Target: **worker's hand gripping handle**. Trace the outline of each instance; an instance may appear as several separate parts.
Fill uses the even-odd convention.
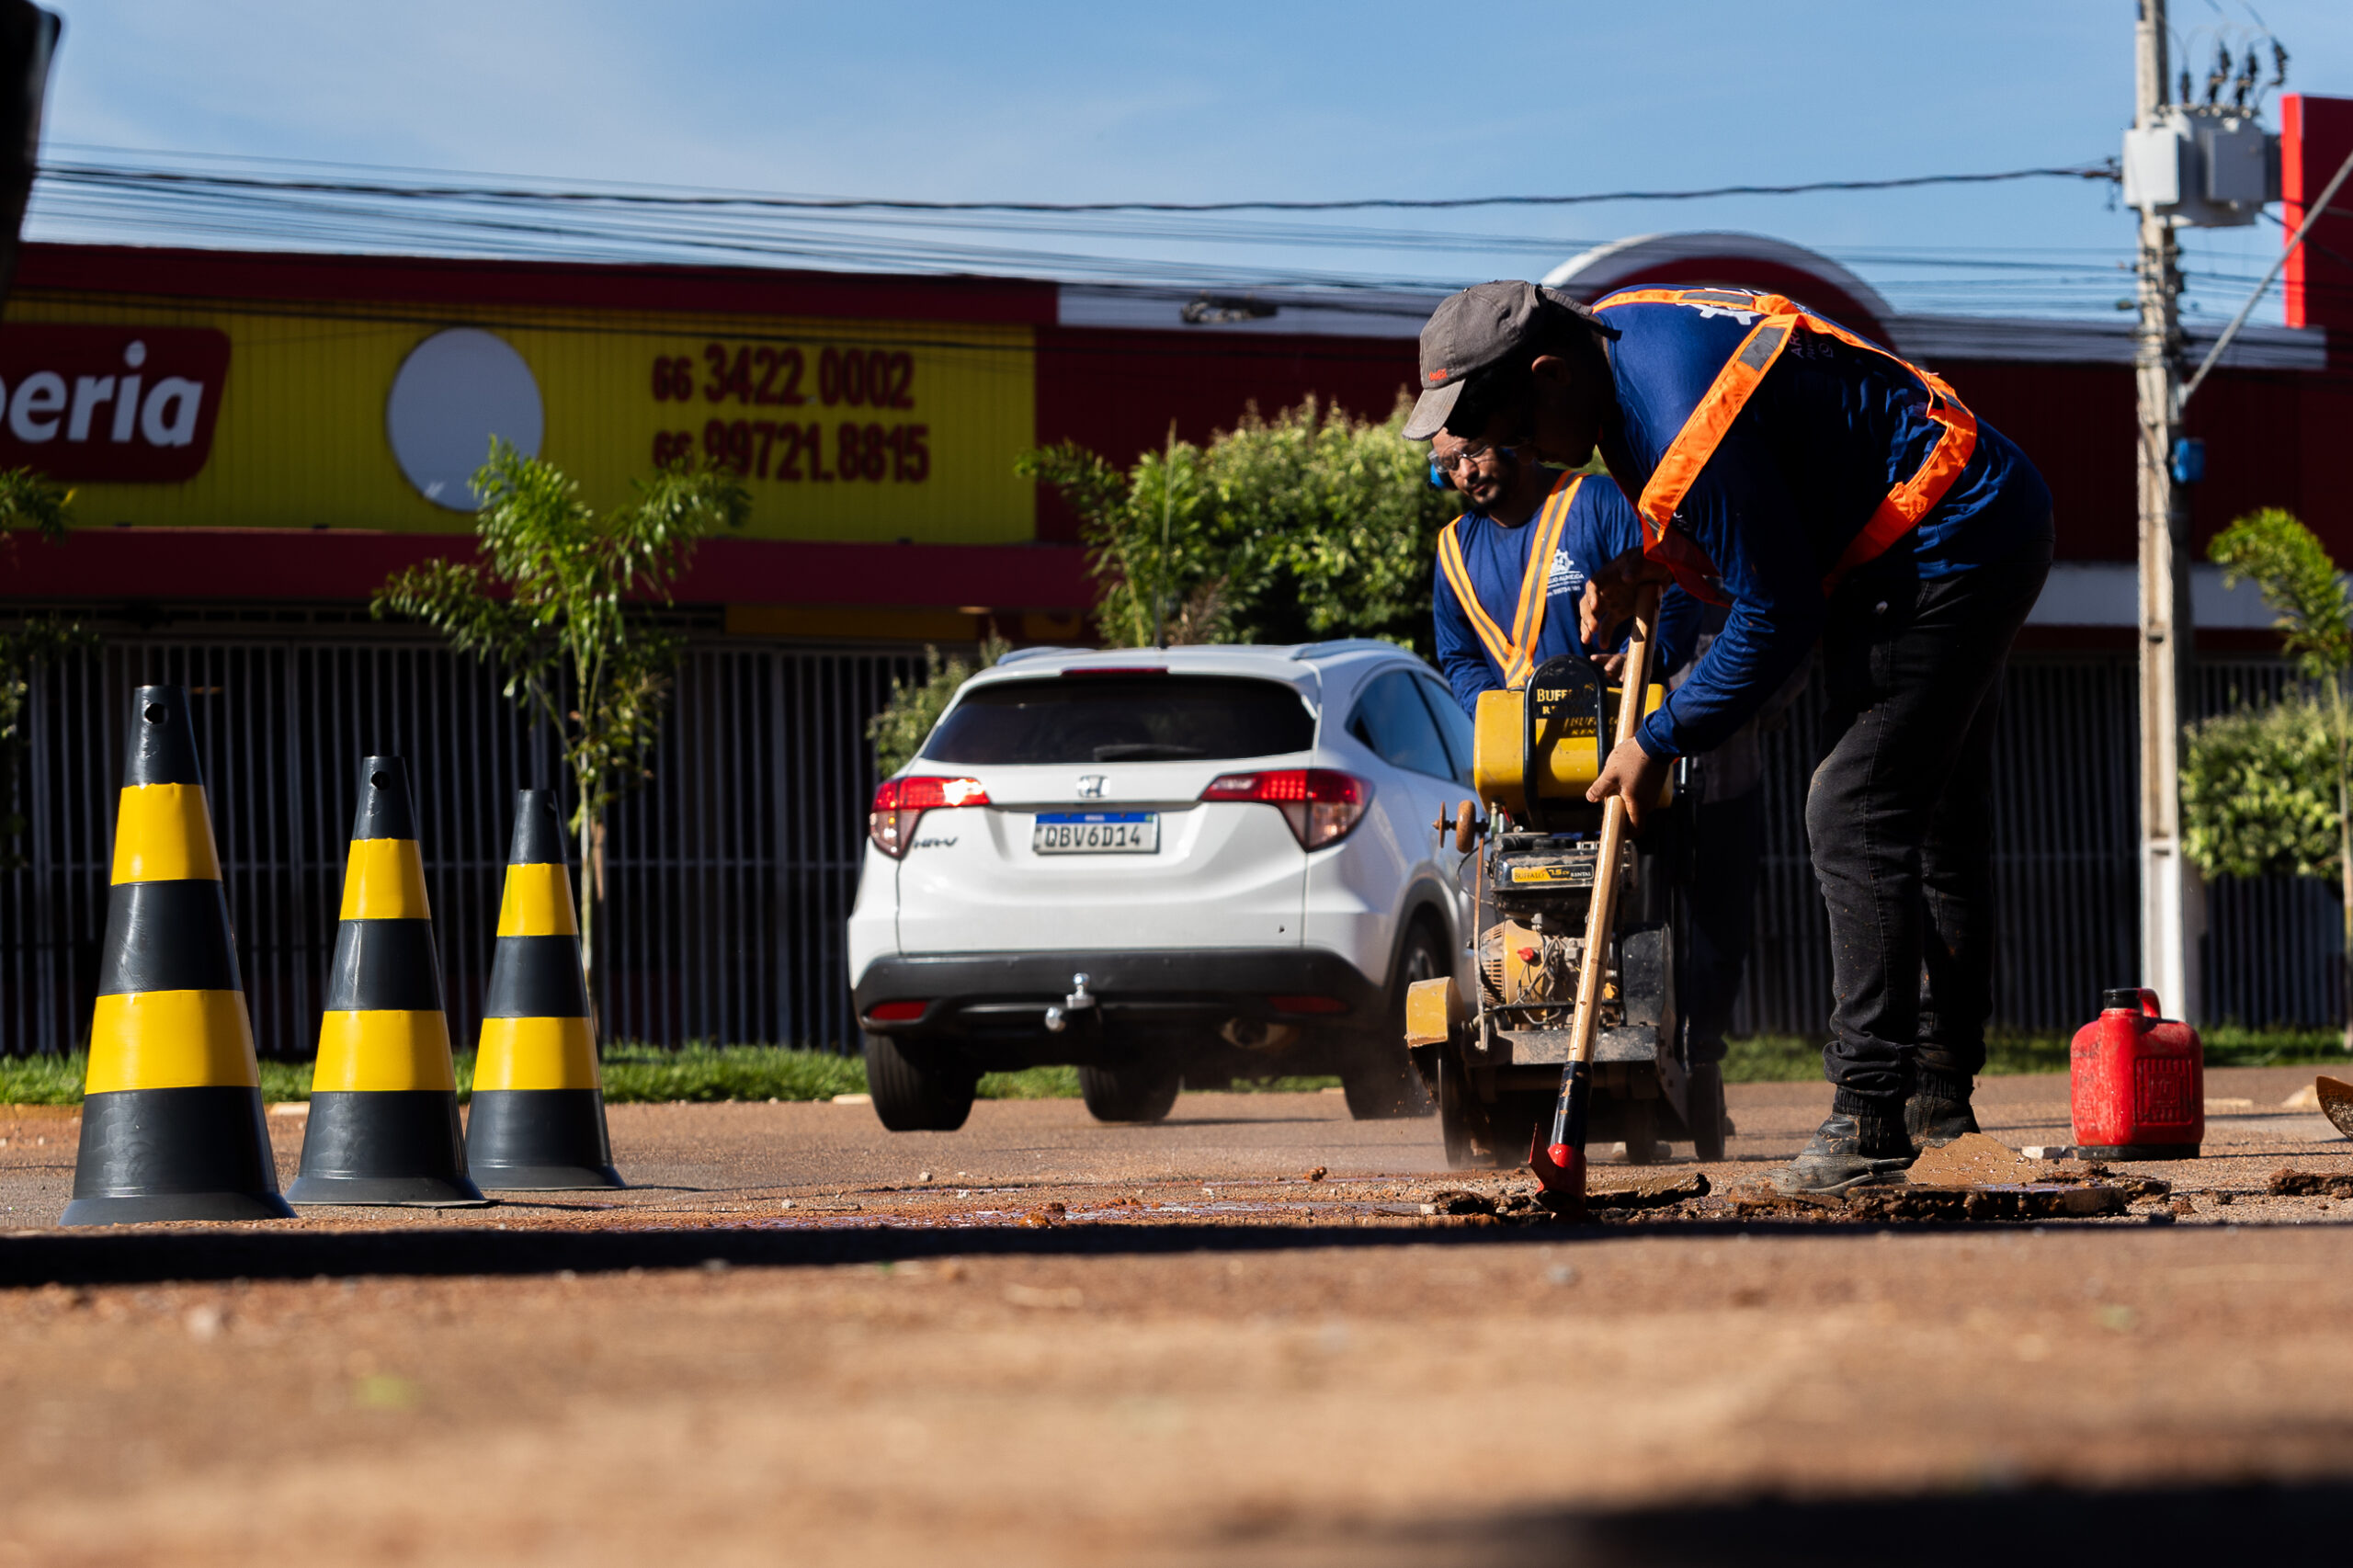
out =
[[[1603,975],[1607,967],[1620,881],[1618,871],[1627,819],[1625,796],[1617,792],[1605,801],[1567,1062],[1548,1141],[1540,1131],[1529,1162],[1544,1189],[1567,1200],[1573,1209],[1581,1212],[1586,1196],[1586,1141],[1590,1093],[1590,1065]],[[1624,669],[1612,746],[1631,740],[1640,722],[1650,674],[1660,595],[1658,585],[1647,583],[1639,591]]]

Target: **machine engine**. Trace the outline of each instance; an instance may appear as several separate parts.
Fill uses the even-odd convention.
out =
[[[1528,1129],[1555,1096],[1567,1051],[1597,869],[1600,810],[1583,797],[1599,770],[1618,698],[1585,660],[1553,659],[1539,668],[1527,688],[1483,693],[1477,715],[1473,781],[1487,807],[1483,820],[1467,802],[1452,826],[1458,848],[1477,858],[1476,994],[1462,998],[1450,979],[1420,983],[1409,997],[1407,1040],[1435,1085],[1449,1155],[1456,1165],[1512,1159],[1528,1147]],[[1630,1161],[1654,1158],[1657,1138],[1694,1138],[1685,1109],[1674,990],[1677,910],[1674,847],[1681,827],[1671,779],[1612,871],[1620,880],[1603,970],[1594,1055],[1595,1135],[1622,1137]],[[1648,710],[1665,698],[1654,683],[1644,695]]]

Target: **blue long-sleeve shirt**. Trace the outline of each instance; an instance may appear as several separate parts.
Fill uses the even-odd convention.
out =
[[[1643,748],[1655,757],[1706,752],[1722,743],[1779,689],[1822,633],[1830,606],[1822,581],[1893,488],[1915,474],[1944,432],[1926,413],[1927,390],[1896,360],[1802,329],[1768,369],[1690,488],[1671,523],[1711,562],[1730,608],[1724,627],[1686,681],[1638,731]],[[1647,302],[1608,307],[1601,315],[1622,334],[1608,348],[1621,420],[1603,432],[1601,454],[1626,496],[1638,496],[1691,412],[1755,324],[1756,312],[1717,305]],[[1981,419],[1972,458],[1942,499],[1887,555],[1908,559],[1919,577],[1931,578],[2010,560],[2050,528],[2051,496],[2039,473],[2015,445]]]
[[[1619,489],[1602,475],[1590,476],[1577,490],[1547,574],[1545,619],[1535,648],[1535,664],[1561,654],[1602,653],[1580,639],[1577,610],[1589,571],[1640,545],[1639,517]],[[1503,628],[1511,628],[1538,527],[1536,519],[1510,528],[1472,512],[1454,525],[1481,607]],[[1480,693],[1505,686],[1505,676],[1479,637],[1442,566],[1434,567],[1433,598],[1438,661],[1460,703],[1474,717]],[[1671,673],[1688,658],[1698,637],[1701,605],[1679,588],[1671,587],[1662,596],[1656,678]],[[1622,650],[1626,638],[1622,631],[1608,652]]]

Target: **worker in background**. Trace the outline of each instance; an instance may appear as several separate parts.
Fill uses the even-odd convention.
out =
[[[1590,573],[1580,614],[1588,632],[1605,633],[1627,617],[1640,584],[1669,581],[1727,610],[1725,627],[1680,687],[1607,758],[1588,798],[1622,795],[1634,819],[1678,756],[1711,750],[1756,714],[1821,643],[1829,713],[1806,810],[1812,857],[1829,915],[1835,1002],[1824,1067],[1834,1090],[1831,1113],[1777,1185],[1788,1191],[1830,1192],[1900,1178],[1918,1149],[1975,1130],[1971,1097],[1991,1007],[1990,754],[2006,655],[2048,574],[2052,540],[2050,493],[2029,460],[1934,375],[1786,297],[1727,288],[1627,290],[1588,306],[1522,281],[1464,290],[1442,303],[1420,335],[1421,393],[1404,434],[1526,448],[1544,461],[1581,468],[1597,451],[1642,518],[1643,546]]]
[[[1461,492],[1471,507],[1439,536],[1433,590],[1437,659],[1462,707],[1474,720],[1481,693],[1524,684],[1543,661],[1565,654],[1586,655],[1615,677],[1624,662],[1622,635],[1606,651],[1581,637],[1577,610],[1590,568],[1640,546],[1639,518],[1608,477],[1577,475],[1545,467],[1515,448],[1481,446],[1441,431],[1431,442],[1432,477]],[[1686,1019],[1686,1063],[1692,1073],[1693,1105],[1703,1096],[1722,1115],[1723,1028],[1753,937],[1758,836],[1753,795],[1722,811],[1694,810],[1703,874],[1692,887],[1692,950],[1702,961],[1677,969],[1678,1014]],[[1655,676],[1663,680],[1681,667],[1692,651],[1705,607],[1677,587],[1662,594]],[[1716,1020],[1712,1034],[1688,1028],[1694,1018]],[[1722,859],[1745,845],[1749,858],[1744,865]]]
[[[1639,519],[1609,481],[1548,469],[1513,448],[1478,445],[1441,432],[1432,443],[1432,472],[1462,494],[1470,508],[1440,534],[1433,589],[1437,659],[1461,705],[1474,719],[1481,692],[1524,685],[1538,665],[1562,654],[1603,654],[1579,636],[1578,607],[1590,569],[1640,545]],[[1657,674],[1662,678],[1684,663],[1695,640],[1701,606],[1678,589],[1663,597]],[[1611,675],[1622,662],[1621,636],[1600,660]]]

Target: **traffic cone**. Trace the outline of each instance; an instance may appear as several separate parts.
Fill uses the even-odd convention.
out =
[[[612,1165],[598,1063],[562,834],[551,792],[522,790],[506,878],[474,1077],[467,1139],[472,1174],[485,1190],[521,1190],[623,1187]]]
[[[213,833],[184,691],[170,685],[136,688],[117,821],[108,922],[93,1022],[73,1198],[60,1221],[70,1226],[160,1221],[286,1219],[293,1216],[278,1192],[264,1117],[254,1042],[233,941]]]
[[[449,1037],[414,814],[404,759],[378,756],[364,759],[335,955],[322,1025],[301,1169],[287,1197],[296,1204],[479,1205],[487,1201],[467,1175]]]

